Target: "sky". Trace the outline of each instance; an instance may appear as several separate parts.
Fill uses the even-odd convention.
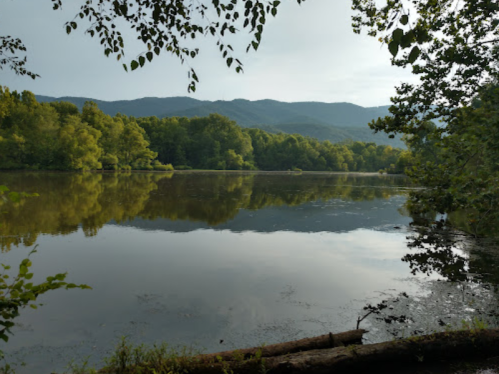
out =
[[[37,79],[17,76],[8,69],[0,70],[0,84],[19,91],[28,90],[37,94],[57,97],[76,96],[110,101],[154,97],[189,96],[199,100],[268,99],[290,102],[302,101],[349,102],[366,107],[388,105],[395,92],[394,87],[402,82],[416,81],[409,70],[391,66],[388,49],[371,36],[354,34],[351,27],[351,0],[308,0],[299,5],[293,0],[282,1],[276,18],[268,18],[259,50],[246,53],[248,38],[246,31],[231,41],[235,54],[244,64],[244,73],[240,74],[228,69],[212,38],[202,38],[197,42],[202,53],[189,63],[195,69],[200,80],[195,93],[188,93],[188,67],[170,55],[163,55],[141,69],[126,73],[115,57],[106,58],[97,39],[84,34],[86,24],[82,20],[77,30],[70,35],[66,34],[64,24],[73,18],[83,0],[64,0],[62,10],[54,11],[50,0],[1,0],[0,5],[1,35],[9,35],[21,38],[28,49],[28,69],[42,76]],[[126,55],[128,62],[144,50],[132,40],[132,33],[125,29],[125,37],[129,36],[132,41]]]

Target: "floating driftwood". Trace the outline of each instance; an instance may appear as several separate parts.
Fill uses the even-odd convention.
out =
[[[362,344],[362,336],[366,331],[361,329],[335,334],[331,333],[315,337],[303,339],[260,347],[227,351],[197,356],[200,360],[229,361],[233,361],[252,358],[256,356],[263,357],[268,357],[279,356],[287,354],[318,349],[330,348],[355,344]]]

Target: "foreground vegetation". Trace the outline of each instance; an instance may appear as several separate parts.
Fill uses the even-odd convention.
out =
[[[340,334],[327,334],[317,338],[325,337],[325,344],[312,344],[284,353],[280,352],[268,353],[265,346],[250,349],[229,351],[211,354],[200,354],[189,349],[176,349],[164,344],[151,346],[137,345],[123,337],[111,355],[104,360],[105,367],[97,371],[85,361],[81,363],[71,362],[66,373],[75,374],[94,374],[98,373],[131,374],[151,373],[155,374],[220,373],[227,374],[304,373],[347,372],[368,372],[374,370],[378,372],[394,372],[401,373],[418,371],[430,373],[475,373],[479,369],[499,368],[499,362],[486,359],[493,357],[499,344],[499,330],[489,330],[481,328],[465,329],[443,332],[374,344],[363,345],[359,342],[335,340]],[[364,330],[353,330],[342,335],[359,333],[361,338]],[[299,344],[301,340],[277,345],[285,346]],[[244,353],[251,350],[251,354]]]
[[[299,170],[336,171],[365,171],[376,172],[382,169],[402,173],[410,157],[410,152],[374,143],[352,142],[336,144],[294,134],[272,134],[260,129],[243,129],[228,118],[215,114],[201,118],[162,118],[153,117],[135,118],[118,114],[113,117],[105,114],[92,102],[86,102],[81,113],[75,105],[67,102],[38,103],[31,92],[11,92],[6,88],[0,88],[0,169],[63,170],[128,170],[132,169],[151,170],[196,169],[235,170]]]

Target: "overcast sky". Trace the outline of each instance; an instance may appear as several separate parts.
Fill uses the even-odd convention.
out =
[[[178,59],[166,55],[131,73],[126,73],[114,57],[106,58],[97,38],[93,39],[84,34],[84,22],[70,36],[65,33],[64,22],[72,19],[81,0],[65,0],[63,11],[52,11],[51,0],[0,0],[0,16],[1,34],[21,37],[28,49],[29,69],[42,76],[34,81],[29,78],[16,76],[9,70],[0,70],[0,84],[16,90],[29,90],[37,94],[59,97],[64,96],[78,96],[106,100],[125,100],[147,97],[189,96],[204,100],[229,100],[240,98],[251,100],[270,99],[290,102],[297,101],[349,102],[363,106],[387,105],[396,85],[403,81],[414,80],[409,71],[391,66],[388,51],[373,38],[352,33],[350,0],[308,0],[300,6],[293,0],[282,1],[277,18],[268,20],[261,45],[258,51],[245,52],[247,36],[231,42],[244,65],[245,74],[237,74],[228,68],[218,52],[213,39],[199,40],[201,55],[191,62],[200,79],[196,94],[187,94],[187,66],[182,66]],[[128,59],[135,57],[140,50],[134,49],[133,42],[127,53]]]

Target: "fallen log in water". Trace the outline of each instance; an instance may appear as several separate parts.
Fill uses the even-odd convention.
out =
[[[197,356],[200,360],[227,361],[233,361],[251,358],[256,356],[265,357],[281,356],[286,354],[317,349],[330,348],[355,344],[362,344],[362,336],[366,331],[361,329],[335,334],[330,333],[316,337],[308,338],[287,342],[265,346],[245,349],[234,350]]]
[[[499,355],[499,330],[490,330],[446,332],[394,341],[374,344],[311,350],[287,355],[241,361],[219,362],[195,368],[191,373],[219,373],[230,370],[235,374],[254,374],[264,372],[270,374],[326,374],[342,372],[368,372],[380,368],[386,364],[399,364],[404,367],[416,364],[424,364],[441,360],[464,360],[479,357],[490,357]]]
[[[108,368],[98,371],[102,373],[117,373],[126,372],[130,373],[147,372],[153,369],[158,373],[218,374],[222,373],[245,374],[329,374],[345,372],[351,373],[381,371],[388,365],[393,369],[394,365],[400,365],[401,370],[418,364],[423,371],[426,364],[443,360],[452,361],[458,361],[469,360],[478,358],[499,356],[499,329],[490,330],[445,332],[375,344],[341,346],[341,347],[306,350],[295,353],[272,355],[264,358],[257,349],[253,357],[246,359],[240,354],[232,352],[232,360],[223,360],[221,354],[203,355],[192,357],[183,357],[171,358],[162,362],[157,366],[145,363],[138,366],[127,368],[131,371],[118,371]],[[279,346],[301,342],[297,341],[274,345]],[[144,371],[134,371],[134,369],[147,369]],[[225,356],[229,352],[221,352]],[[271,354],[272,350],[266,353]]]

